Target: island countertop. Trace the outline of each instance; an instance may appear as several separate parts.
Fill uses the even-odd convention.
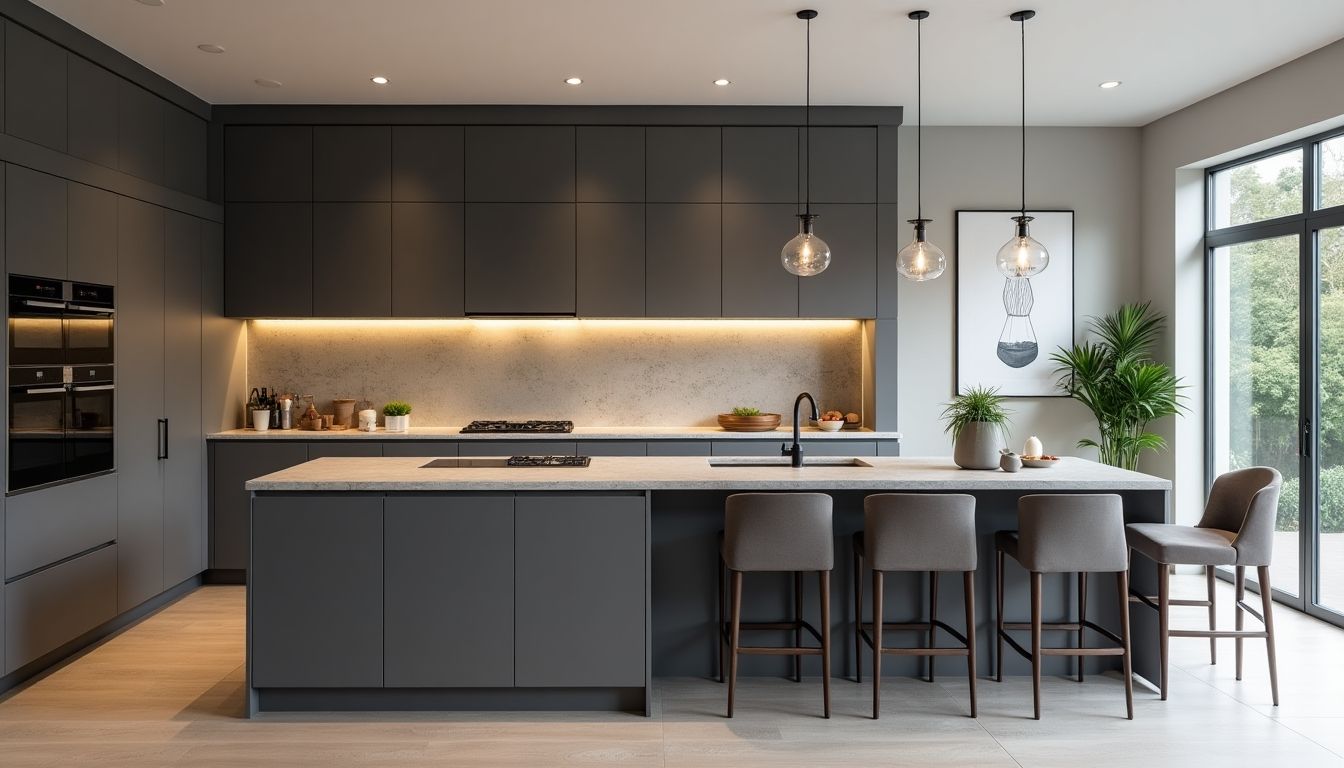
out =
[[[820,490],[1077,491],[1170,490],[1169,480],[1067,456],[1054,467],[1008,473],[998,470],[962,470],[947,457],[862,457],[863,466],[810,465],[799,468],[761,464],[769,459],[734,458],[728,466],[711,466],[724,457],[593,457],[589,467],[473,467],[425,468],[428,457],[323,457],[248,481],[245,489],[255,492],[342,492],[515,491]]]

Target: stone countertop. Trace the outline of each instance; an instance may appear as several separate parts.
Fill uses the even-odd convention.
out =
[[[807,466],[799,468],[745,464],[712,467],[708,457],[593,457],[589,467],[573,468],[551,467],[521,468],[501,467],[423,468],[427,458],[362,457],[321,458],[247,481],[248,491],[371,492],[709,490],[812,490],[1085,491],[1170,490],[1169,480],[1066,456],[1055,467],[1007,473],[997,470],[961,470],[947,457],[863,457],[870,466]]]
[[[462,433],[460,427],[413,427],[405,433],[386,432],[381,426],[376,432],[364,432],[354,429],[333,431],[281,430],[256,431],[249,429],[236,429],[208,434],[207,440],[285,440],[289,439],[312,440],[338,439],[353,440],[430,440],[434,439],[467,440],[568,440],[591,439],[630,440],[720,440],[747,439],[792,440],[792,427],[785,427],[763,432],[736,432],[708,426],[674,427],[611,426],[607,427],[577,427],[569,433]],[[880,432],[864,428],[829,432],[807,426],[801,432],[808,439],[900,440],[901,432]]]

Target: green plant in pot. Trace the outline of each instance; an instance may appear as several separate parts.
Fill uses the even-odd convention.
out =
[[[1005,441],[1010,412],[1003,407],[997,388],[980,386],[973,386],[968,388],[945,406],[942,416],[946,429],[954,437],[954,448],[953,457],[956,464],[964,469],[995,469],[999,468],[1000,450]]]
[[[1136,471],[1142,451],[1163,449],[1167,446],[1162,436],[1148,431],[1149,423],[1185,411],[1180,381],[1168,366],[1151,359],[1151,351],[1166,321],[1146,303],[1125,304],[1113,313],[1090,320],[1090,329],[1096,340],[1077,343],[1068,349],[1060,348],[1050,359],[1057,364],[1058,386],[1089,409],[1097,421],[1099,440],[1081,439],[1078,446],[1097,448],[1101,463]]]
[[[394,400],[385,404],[383,408],[386,430],[390,432],[406,432],[409,428],[412,406],[407,402]]]

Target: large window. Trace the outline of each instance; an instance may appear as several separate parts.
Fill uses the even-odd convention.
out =
[[[1208,176],[1207,284],[1208,288],[1208,480],[1225,471],[1253,465],[1275,466],[1284,476],[1276,524],[1271,584],[1277,599],[1344,625],[1344,131],[1297,142],[1211,169]]]

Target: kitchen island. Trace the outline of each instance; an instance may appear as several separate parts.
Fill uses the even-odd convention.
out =
[[[836,571],[833,580],[834,676],[853,670],[850,534],[862,527],[862,500],[867,493],[889,491],[962,492],[976,495],[981,564],[976,577],[981,669],[991,670],[993,532],[1016,526],[1016,500],[1023,494],[1046,492],[1114,492],[1124,497],[1127,522],[1166,521],[1170,482],[1073,458],[1051,468],[1008,473],[960,470],[946,458],[822,457],[797,470],[767,457],[716,457],[594,457],[588,467],[506,467],[499,458],[459,458],[430,469],[426,457],[321,458],[248,481],[252,518],[248,594],[248,711],[422,709],[647,709],[654,676],[711,676],[716,672],[716,544],[726,494],[741,491],[823,491],[835,498]],[[749,575],[743,621],[787,617],[793,599],[788,574]],[[927,611],[926,574],[889,576],[887,614],[897,620]],[[1156,622],[1140,611],[1134,615],[1134,668],[1141,677],[1156,677]],[[1089,617],[1114,627],[1118,615],[1109,578],[1089,579]],[[1065,614],[1077,603],[1073,579],[1048,579],[1046,613]],[[1009,617],[1023,617],[1027,609],[1025,573],[1011,565],[1005,584]],[[745,658],[742,675],[784,674],[792,664],[780,657]],[[913,674],[918,660],[892,658],[885,665],[888,674]],[[943,616],[960,616],[960,595],[944,592]],[[1073,659],[1047,658],[1046,674],[1069,672]],[[1137,589],[1154,589],[1156,573],[1134,572]],[[1027,674],[1024,660],[1008,657],[1006,674]],[[820,674],[819,658],[805,659],[805,673]],[[1097,673],[1114,660],[1093,658],[1087,667]]]

